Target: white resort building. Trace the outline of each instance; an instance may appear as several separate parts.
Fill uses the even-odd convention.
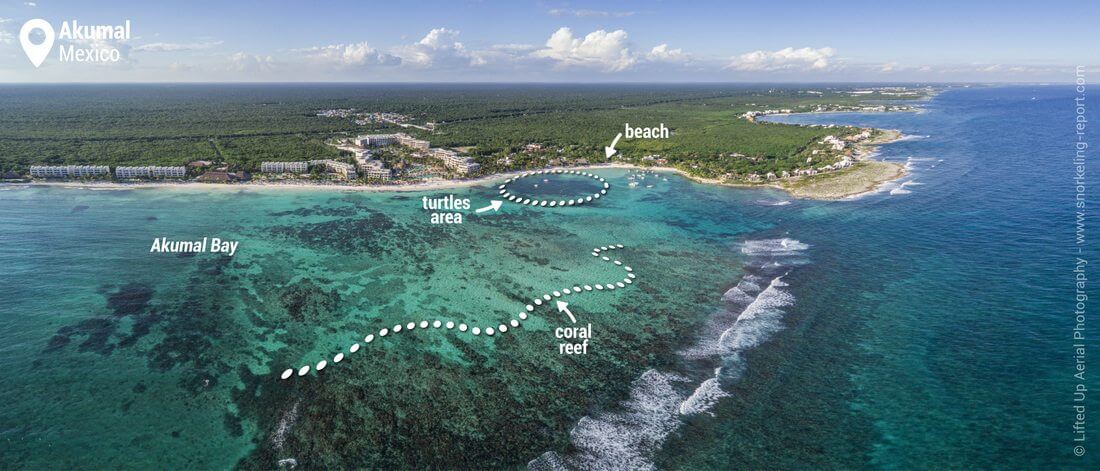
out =
[[[355,179],[358,175],[354,166],[350,164],[328,159],[322,160],[313,160],[309,161],[309,165],[321,165],[345,179],[350,180]]]
[[[30,166],[30,173],[32,177],[43,178],[81,178],[98,176],[111,174],[108,166],[79,165],[69,165],[67,166]]]
[[[297,173],[299,174],[308,172],[308,163],[304,161],[295,161],[291,162],[261,162],[261,172],[266,173]]]
[[[371,135],[361,135],[354,139],[355,144],[361,147],[377,147],[395,144],[398,142],[398,134],[373,134]]]
[[[370,159],[361,162],[360,169],[363,173],[364,177],[371,179],[390,180],[392,177],[392,170],[385,168],[383,161]]]
[[[121,166],[115,168],[115,175],[117,179],[150,178],[184,178],[186,175],[186,168],[182,166],[173,166],[169,167],[161,166]]]
[[[456,152],[449,149],[437,148],[432,150],[433,156],[443,161],[446,166],[457,171],[462,174],[468,174],[480,170],[480,164],[476,163],[472,158],[460,155]]]

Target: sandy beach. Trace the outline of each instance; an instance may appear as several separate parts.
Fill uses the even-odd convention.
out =
[[[884,130],[885,134],[857,145],[856,157],[857,165],[843,171],[826,173],[814,177],[783,182],[751,183],[729,182],[695,176],[675,167],[643,166],[626,163],[613,163],[578,166],[554,167],[563,170],[631,169],[675,173],[699,183],[745,188],[772,188],[782,190],[798,198],[833,200],[850,198],[877,191],[882,185],[907,175],[904,167],[897,164],[873,160],[877,146],[904,138],[898,130]],[[283,181],[255,181],[227,184],[163,181],[145,182],[81,181],[37,181],[0,184],[0,186],[43,186],[99,190],[172,189],[208,191],[242,191],[293,191],[297,190],[324,191],[408,192],[442,190],[491,184],[538,169],[494,174],[467,180],[442,180],[402,184],[353,184],[287,180]]]

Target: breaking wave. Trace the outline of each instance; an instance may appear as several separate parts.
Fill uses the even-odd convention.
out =
[[[807,249],[809,246],[794,239],[786,238],[779,239],[751,240],[743,242],[741,250],[743,254],[754,256],[761,256],[768,255],[772,256],[795,255]]]
[[[570,432],[571,440],[578,452],[574,455],[564,457],[549,451],[527,465],[532,470],[553,469],[565,469],[569,467],[598,470],[637,469],[655,469],[651,459],[652,454],[670,433],[678,427],[679,421],[677,417],[680,404],[684,397],[677,390],[674,384],[688,382],[687,378],[676,374],[664,373],[650,369],[632,383],[630,398],[619,404],[621,411],[600,413],[582,418]]]
[[[689,415],[701,413],[706,413],[712,415],[709,411],[721,398],[730,396],[722,388],[719,381],[720,369],[716,373],[715,377],[706,380],[698,386],[692,394],[679,405],[679,413],[682,415]]]
[[[920,185],[920,183],[913,181],[907,181],[902,183],[897,187],[890,190],[889,195],[901,195],[910,194],[913,192],[906,188],[909,186]]]
[[[800,257],[810,246],[792,238],[745,240],[740,250],[750,257],[743,277],[722,295],[725,307],[712,314],[694,344],[677,352],[685,363],[674,371],[648,370],[632,383],[630,397],[612,410],[594,413],[581,419],[569,433],[575,451],[565,454],[549,451],[527,464],[533,470],[587,469],[602,470],[635,469],[656,469],[652,459],[667,438],[683,424],[683,418],[699,414],[713,414],[712,409],[724,398],[731,395],[724,387],[739,380],[745,366],[742,353],[765,342],[783,328],[784,308],[793,304],[796,300],[785,288],[789,286],[783,279],[792,267],[806,262]],[[709,369],[699,368],[710,364]]]

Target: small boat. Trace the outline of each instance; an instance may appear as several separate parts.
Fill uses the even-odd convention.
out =
[[[631,182],[627,185],[632,188],[636,187],[640,184],[638,182],[634,181]]]

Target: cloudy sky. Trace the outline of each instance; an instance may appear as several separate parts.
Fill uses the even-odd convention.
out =
[[[1026,5],[1021,2],[898,2],[894,7],[871,1],[688,2],[640,1],[452,1],[436,2],[311,1],[157,2],[142,1],[82,2],[0,0],[0,82],[388,81],[599,82],[624,81],[895,81],[1062,82],[1071,80],[1074,65],[1100,66],[1100,36],[1077,20],[1100,18],[1100,3]],[[57,41],[45,63],[36,70],[24,55],[19,38],[21,25],[32,18],[42,18],[57,28],[68,19],[92,25],[131,22],[133,37],[128,41]],[[57,60],[60,46],[118,48],[122,60],[111,64],[63,63]]]

